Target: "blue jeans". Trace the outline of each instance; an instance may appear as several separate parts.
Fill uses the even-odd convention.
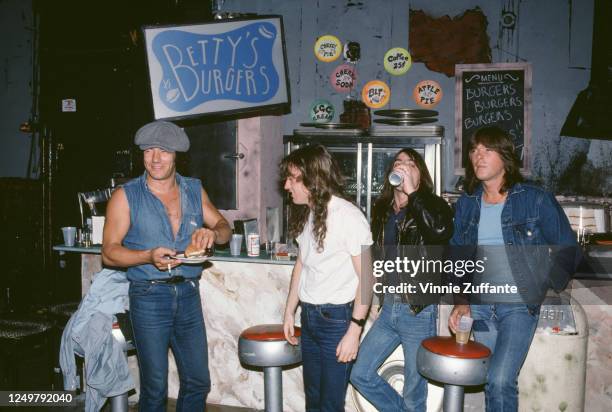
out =
[[[206,398],[211,386],[208,365],[207,343],[199,290],[199,280],[193,279],[182,283],[166,284],[146,282],[131,282],[129,291],[130,303],[130,314],[140,370],[140,391],[139,410],[149,412],[166,411],[168,364],[168,347],[172,348],[179,374],[180,386],[176,411],[204,411]]]
[[[526,357],[535,332],[539,315],[539,307],[529,308],[523,304],[495,304],[493,305],[471,305],[471,312],[474,320],[473,329],[476,341],[485,345],[491,349],[492,353],[489,363],[489,367],[485,389],[486,411],[495,412],[518,411],[518,388],[517,381],[520,370]]]
[[[414,411],[426,411],[427,381],[417,372],[416,361],[417,351],[422,341],[427,338],[436,335],[437,305],[430,305],[415,316],[411,311],[408,304],[401,303],[399,297],[388,296],[385,300],[379,316],[363,340],[351,376],[351,382],[360,393],[381,412]],[[377,371],[389,355],[396,349],[400,343],[402,347],[404,356],[404,378],[403,397],[384,379],[379,375]]]
[[[352,363],[341,363],[337,361],[336,352],[337,346],[348,330],[353,308],[352,302],[342,305],[324,304],[319,306],[301,302],[301,344],[306,407],[307,412],[344,412],[345,399]]]

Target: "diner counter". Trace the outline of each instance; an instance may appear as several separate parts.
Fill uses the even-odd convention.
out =
[[[264,251],[261,252],[259,256],[255,257],[248,256],[244,250],[239,256],[232,256],[228,249],[215,250],[214,255],[207,260],[211,261],[240,262],[247,263],[276,264],[277,265],[288,265],[293,266],[295,262],[295,259],[287,260],[281,260],[275,259]],[[83,246],[66,246],[62,244],[54,246],[53,250],[60,252],[71,252],[85,254],[101,254],[101,246],[81,247]]]

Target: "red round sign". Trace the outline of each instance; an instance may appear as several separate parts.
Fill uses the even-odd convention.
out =
[[[354,66],[349,64],[344,64],[339,66],[331,73],[330,78],[330,82],[332,86],[337,92],[342,93],[347,93],[351,91],[355,84],[357,74]]]

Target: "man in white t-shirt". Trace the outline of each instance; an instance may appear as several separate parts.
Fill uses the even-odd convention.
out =
[[[357,355],[360,337],[370,302],[371,290],[362,278],[362,259],[372,241],[369,225],[362,212],[354,205],[342,197],[342,178],[337,165],[327,150],[321,144],[298,149],[283,159],[280,171],[285,182],[284,188],[291,194],[292,203],[289,209],[289,235],[296,238],[299,245],[299,255],[293,270],[284,317],[284,331],[287,341],[292,344],[298,344],[294,332],[294,315],[299,302],[301,305],[301,344],[306,401],[306,411],[344,411],[344,401],[352,364]]]

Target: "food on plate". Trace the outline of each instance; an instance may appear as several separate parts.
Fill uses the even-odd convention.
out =
[[[212,249],[200,248],[193,244],[190,244],[186,249],[184,255],[185,257],[190,258],[196,257],[211,256],[212,254]]]

